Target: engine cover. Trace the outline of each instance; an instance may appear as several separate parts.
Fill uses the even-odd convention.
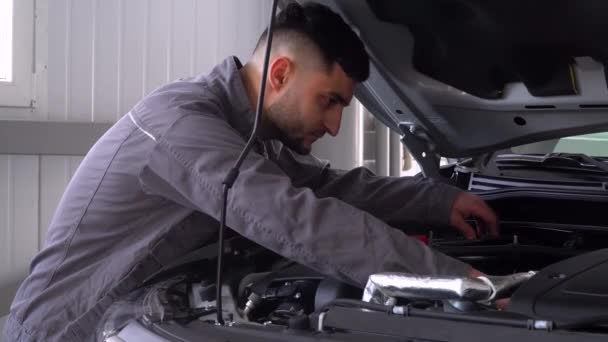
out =
[[[551,320],[563,323],[608,315],[608,264],[608,249],[602,249],[558,262],[543,269],[535,276],[517,290],[512,297],[508,311],[546,320]]]

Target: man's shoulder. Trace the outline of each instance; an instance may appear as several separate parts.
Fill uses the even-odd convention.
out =
[[[182,118],[193,115],[205,117],[212,117],[216,119],[227,120],[223,116],[224,111],[222,98],[214,91],[207,80],[200,77],[194,77],[177,80],[167,84],[153,91],[135,105],[131,111],[131,114],[140,125],[148,130],[156,133],[155,136],[160,136],[176,122]]]
[[[166,113],[168,111],[179,111],[216,112],[219,108],[221,104],[221,96],[218,92],[213,90],[212,82],[203,77],[192,77],[177,80],[160,87],[153,91],[138,103],[134,108],[136,112],[155,111],[161,111]]]
[[[196,127],[203,125],[207,129],[212,127],[216,129],[231,127],[244,137],[252,130],[253,118],[250,114],[250,107],[245,89],[242,83],[236,61],[228,58],[214,68],[208,73],[192,77],[180,79],[162,86],[153,91],[137,104],[133,109],[131,114],[145,127],[155,132],[157,136],[163,136],[167,130],[188,118],[188,122],[195,121],[191,124]]]

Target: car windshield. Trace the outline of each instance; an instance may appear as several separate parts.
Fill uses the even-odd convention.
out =
[[[513,153],[520,154],[536,154],[559,153],[580,153],[594,157],[608,157],[608,132],[604,132],[600,133],[596,133],[574,136],[560,138],[514,147],[511,149]]]

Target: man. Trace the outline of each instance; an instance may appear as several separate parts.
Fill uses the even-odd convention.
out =
[[[207,75],[177,81],[152,92],[111,128],[88,153],[67,188],[49,228],[44,248],[32,261],[31,272],[18,291],[6,326],[9,341],[89,341],[105,310],[118,299],[139,286],[146,277],[178,257],[211,241],[216,234],[222,199],[222,180],[240,153],[252,129],[253,114],[259,90],[265,40],[263,35],[250,61],[243,66],[234,56],[226,59]],[[311,4],[305,6],[291,5],[278,16],[267,80],[260,143],[246,159],[228,200],[227,225],[238,233],[286,257],[343,281],[363,286],[370,274],[385,271],[401,271],[421,274],[478,275],[468,265],[434,251],[390,226],[410,222],[453,226],[470,239],[477,233],[463,220],[471,214],[480,218],[492,236],[497,234],[495,214],[479,198],[431,180],[377,177],[361,167],[349,172],[336,171],[309,155],[312,143],[325,134],[337,135],[343,108],[352,101],[354,84],[368,78],[370,62],[361,42],[340,17],[323,6]]]

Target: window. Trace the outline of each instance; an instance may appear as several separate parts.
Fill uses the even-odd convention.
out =
[[[27,107],[32,106],[33,82],[34,26],[34,0],[0,0],[0,106],[21,107]]]
[[[13,51],[12,47],[13,31],[12,27],[13,25],[13,19],[12,15],[13,11],[12,0],[0,0],[0,82],[12,82],[12,55]]]
[[[557,139],[547,140],[539,142],[513,147],[511,151],[518,154],[537,154],[558,153],[580,153],[595,157],[608,157],[608,132],[599,132],[601,133],[596,133],[574,136],[564,137]]]

